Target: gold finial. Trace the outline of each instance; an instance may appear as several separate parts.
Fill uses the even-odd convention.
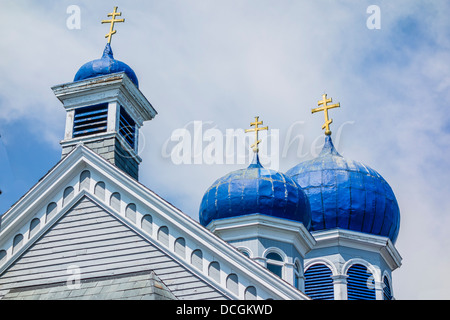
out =
[[[124,22],[126,20],[124,19],[116,19],[116,16],[121,16],[122,13],[120,12],[116,12],[116,11],[118,7],[116,6],[115,5],[114,10],[112,13],[108,13],[107,16],[112,18],[109,20],[102,20],[101,23],[110,23],[110,29],[109,33],[105,35],[105,38],[108,38],[108,43],[112,43],[111,42],[112,35],[116,33],[116,30],[112,30],[114,29],[114,23]]]
[[[259,151],[258,146],[258,145],[261,141],[262,140],[258,140],[258,132],[261,130],[268,130],[268,126],[264,127],[258,127],[258,125],[262,125],[263,123],[263,121],[257,121],[259,120],[259,116],[256,116],[255,118],[255,122],[251,122],[250,125],[251,126],[255,126],[255,128],[251,129],[246,129],[245,132],[255,132],[255,143],[250,146],[252,147],[254,152],[256,153]]]
[[[312,113],[318,112],[320,111],[324,111],[325,118],[325,122],[322,127],[322,129],[325,129],[325,135],[331,135],[331,130],[330,132],[329,126],[333,121],[334,120],[328,118],[328,109],[337,108],[335,107],[340,107],[340,103],[329,105],[327,105],[327,103],[332,103],[332,99],[331,98],[327,99],[327,95],[325,92],[322,96],[322,99],[324,100],[318,101],[318,106],[322,105],[324,106],[318,108],[312,109]]]

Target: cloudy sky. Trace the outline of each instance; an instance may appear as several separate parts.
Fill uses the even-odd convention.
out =
[[[450,137],[450,3],[446,0],[424,1],[388,1],[214,0],[153,0],[149,1],[115,1],[127,22],[116,25],[117,32],[112,41],[114,57],[130,65],[138,76],[141,90],[158,112],[155,119],[145,124],[140,133],[140,181],[192,217],[198,220],[198,208],[204,192],[214,180],[245,165],[233,161],[229,164],[176,164],[170,153],[177,144],[169,139],[177,129],[185,128],[194,135],[194,122],[202,124],[203,133],[213,128],[225,135],[228,130],[246,129],[257,114],[278,136],[277,159],[266,164],[284,172],[299,162],[313,158],[323,142],[323,114],[310,114],[324,92],[342,107],[331,111],[333,138],[340,153],[347,158],[363,162],[378,171],[389,183],[395,192],[401,211],[401,227],[396,246],[403,258],[403,266],[392,274],[396,299],[450,299],[450,237],[450,161],[449,157]],[[2,18],[0,22],[0,190],[0,212],[4,212],[44,175],[60,159],[66,112],[49,88],[53,85],[70,82],[81,65],[102,55],[108,26],[99,23],[113,7],[110,1],[17,1],[2,1]],[[71,30],[67,10],[71,4],[80,7],[80,28]],[[371,20],[371,4],[380,8],[380,21]],[[379,24],[379,29],[368,28],[367,21]],[[200,152],[206,153],[208,142],[200,146]]]

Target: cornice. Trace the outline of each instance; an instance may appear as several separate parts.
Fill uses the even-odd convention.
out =
[[[392,242],[388,237],[373,235],[360,232],[336,228],[336,229],[317,231],[311,232],[317,242],[315,249],[325,248],[339,245],[351,248],[379,253],[389,266],[393,270],[401,266],[401,262],[402,258]]]
[[[139,115],[140,120],[145,121],[153,119],[157,113],[151,104],[143,94],[132,82],[124,72],[120,72],[74,82],[66,83],[54,86],[51,88],[56,96],[63,104],[67,111],[79,106],[85,104],[99,103],[109,101],[113,101],[121,96],[120,100],[127,105],[127,110],[133,113],[133,111],[130,111],[129,105],[133,105]],[[89,99],[85,98],[89,95]]]
[[[294,221],[273,217],[261,214],[247,215],[224,219],[213,220],[207,227],[210,231],[217,235],[226,241],[241,240],[250,238],[259,237],[280,241],[292,244],[296,247],[297,251],[304,255],[312,249],[316,242],[314,238],[301,222]]]

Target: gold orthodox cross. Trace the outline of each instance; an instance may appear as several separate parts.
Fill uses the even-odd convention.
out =
[[[325,122],[322,127],[322,129],[325,129],[325,135],[331,135],[331,130],[330,132],[329,125],[334,121],[331,119],[329,119],[328,114],[328,110],[334,108],[340,107],[340,103],[329,105],[327,104],[332,102],[332,99],[330,98],[327,99],[327,94],[323,93],[322,98],[324,100],[318,101],[319,108],[312,109],[312,113],[318,112],[320,111],[324,111],[325,118]]]
[[[255,132],[255,143],[250,146],[252,147],[254,152],[256,153],[259,151],[258,146],[258,145],[261,141],[262,140],[258,140],[258,132],[261,130],[268,130],[268,126],[264,127],[258,127],[258,126],[263,124],[263,121],[257,121],[259,120],[259,116],[256,116],[255,118],[255,122],[251,122],[250,125],[251,126],[255,126],[255,128],[251,129],[246,129],[245,132]]]
[[[116,11],[118,7],[116,6],[115,5],[114,10],[112,13],[108,13],[107,16],[112,18],[109,20],[102,20],[101,23],[110,23],[110,29],[109,33],[105,35],[105,38],[108,38],[108,43],[112,43],[111,42],[112,35],[116,33],[116,30],[112,30],[114,29],[114,23],[124,22],[126,20],[124,19],[116,19],[116,16],[121,16],[122,13],[120,12],[116,12]]]

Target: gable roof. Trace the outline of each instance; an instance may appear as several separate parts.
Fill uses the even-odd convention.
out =
[[[44,176],[30,191],[8,210],[2,218],[0,237],[0,279],[21,255],[30,247],[83,197],[87,197],[123,223],[128,228],[178,262],[191,272],[218,290],[231,299],[242,299],[252,297],[260,299],[308,299],[308,297],[257,263],[243,255],[232,246],[213,234],[190,217],[126,174],[83,145],[79,145]],[[181,247],[185,252],[183,258],[178,254]],[[7,254],[2,258],[2,251]]]

